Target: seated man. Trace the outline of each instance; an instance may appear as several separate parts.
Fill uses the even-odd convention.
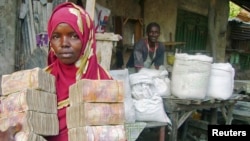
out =
[[[146,29],[147,37],[147,38],[139,40],[135,45],[134,49],[128,61],[126,66],[129,70],[130,73],[134,73],[139,71],[142,68],[152,68],[159,69],[160,66],[164,64],[164,58],[165,48],[164,44],[158,41],[158,37],[160,36],[160,28],[159,24],[158,24],[154,22],[148,24]]]

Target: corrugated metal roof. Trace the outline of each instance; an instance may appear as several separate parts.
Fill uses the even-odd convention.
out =
[[[238,5],[246,10],[250,12],[250,1],[248,0],[232,0],[230,1]]]
[[[248,25],[239,25],[237,26],[233,26],[231,30],[231,37],[232,39],[245,40],[250,40],[250,26]]]

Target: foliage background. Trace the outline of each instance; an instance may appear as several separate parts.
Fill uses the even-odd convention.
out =
[[[241,7],[240,7],[232,2],[228,3],[231,5],[229,5],[230,9],[229,18],[233,18],[237,16],[240,12],[241,11]]]

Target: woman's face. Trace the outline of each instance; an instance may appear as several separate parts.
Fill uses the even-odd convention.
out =
[[[69,24],[65,23],[60,23],[55,29],[52,34],[51,41],[50,39],[51,46],[54,50],[57,57],[63,64],[71,64],[75,63],[78,59],[80,55],[80,52],[82,47],[82,43],[79,37],[75,31]]]

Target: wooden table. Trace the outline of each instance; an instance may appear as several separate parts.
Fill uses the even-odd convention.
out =
[[[233,95],[230,99],[226,100],[208,99],[201,100],[189,99],[180,99],[172,96],[167,98],[164,98],[165,110],[171,120],[172,124],[172,129],[168,138],[169,141],[177,141],[177,136],[179,127],[182,125],[193,112],[193,111],[205,109],[210,109],[211,111],[211,119],[210,124],[217,124],[217,110],[220,110],[225,120],[225,124],[230,125],[232,121],[233,117],[233,109],[236,102],[245,98],[245,96],[240,94],[233,94]]]

